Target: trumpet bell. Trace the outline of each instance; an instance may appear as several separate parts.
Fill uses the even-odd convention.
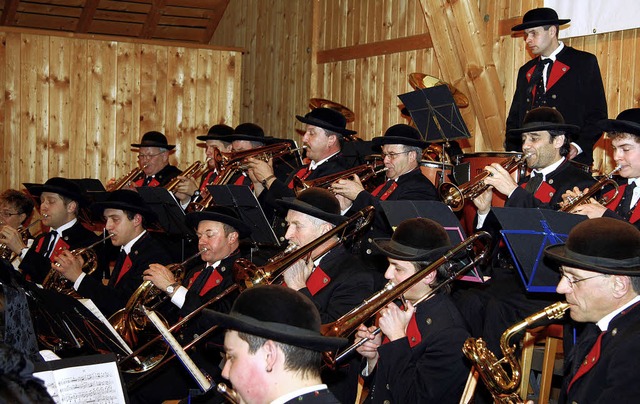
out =
[[[409,83],[415,90],[434,87],[440,85],[446,85],[451,93],[457,106],[460,108],[464,108],[469,106],[469,101],[466,95],[465,95],[452,85],[437,78],[423,73],[411,73],[409,76]]]
[[[455,212],[460,211],[464,206],[464,196],[462,191],[455,185],[451,183],[443,182],[438,188],[438,190],[441,200],[447,205]]]

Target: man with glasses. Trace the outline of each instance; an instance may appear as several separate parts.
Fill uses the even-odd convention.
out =
[[[31,218],[34,207],[32,199],[20,191],[12,189],[8,189],[0,194],[0,242],[6,246],[6,254],[5,258],[9,259],[12,252],[15,258],[10,262],[17,269],[20,262],[19,255],[23,245],[24,239],[17,229],[25,226],[26,222]],[[30,247],[33,240],[29,233],[27,236],[27,247]]]
[[[174,149],[175,145],[169,145],[165,135],[156,131],[151,131],[144,134],[140,143],[136,144],[131,144],[131,146],[138,149],[138,164],[144,173],[144,177],[134,181],[134,187],[147,186],[152,187],[163,186],[181,173],[181,170],[169,163],[169,151]]]
[[[564,295],[569,306],[571,320],[587,324],[575,346],[566,358],[565,368],[566,372],[559,403],[572,402],[615,402],[626,403],[635,402],[640,395],[640,379],[637,372],[637,357],[640,347],[640,231],[629,223],[611,218],[595,218],[580,223],[571,230],[565,244],[558,244],[545,248],[545,255],[559,264],[562,276],[557,286],[557,292]]]

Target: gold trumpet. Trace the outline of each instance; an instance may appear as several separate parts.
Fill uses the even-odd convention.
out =
[[[197,161],[192,164],[179,175],[183,177],[188,177],[199,178],[207,169],[207,164],[200,161]],[[182,180],[176,177],[169,181],[164,187],[166,189],[172,193]]]
[[[544,318],[551,320],[560,319],[569,308],[569,304],[565,302],[557,302],[533,314],[505,330],[500,339],[500,345],[503,355],[503,359],[497,360],[495,355],[486,348],[486,342],[481,339],[468,338],[462,348],[464,353],[473,363],[491,394],[495,403],[513,404],[518,403],[523,403],[523,399],[516,393],[521,381],[521,367],[515,355],[515,345],[510,345],[511,338],[527,327],[530,327]],[[510,373],[504,368],[505,364],[511,368]]]
[[[465,200],[472,200],[486,191],[490,187],[483,180],[492,174],[488,171],[484,170],[479,174],[468,182],[458,187],[451,183],[442,183],[438,188],[438,192],[441,200],[451,208],[455,212],[460,211],[464,206]],[[514,156],[502,162],[501,166],[510,173],[517,168],[526,164],[526,159],[532,154],[524,154],[521,156]]]
[[[213,158],[216,170],[220,173],[225,170],[232,169],[246,170],[248,168],[244,163],[247,158],[257,158],[266,161],[273,158],[277,158],[303,149],[303,147],[299,148],[294,148],[288,143],[282,142],[251,149],[234,152],[222,152],[215,147]]]
[[[565,212],[570,212],[575,208],[581,205],[588,203],[590,199],[604,187],[608,184],[613,186],[615,190],[614,194],[609,198],[603,197],[597,200],[602,205],[606,205],[614,199],[616,198],[619,192],[619,187],[615,180],[611,177],[623,167],[617,165],[612,171],[606,174],[595,183],[595,184],[588,188],[587,192],[579,194],[577,197],[568,199],[566,203],[560,208],[560,211]]]
[[[294,189],[297,194],[304,190],[314,187],[326,188],[330,188],[333,183],[342,179],[350,178],[354,175],[358,175],[362,183],[365,183],[379,174],[389,170],[384,165],[384,163],[380,164],[380,160],[376,160],[365,164],[348,169],[341,172],[310,180],[303,180],[295,176],[293,177]]]
[[[136,167],[123,176],[118,179],[112,184],[108,186],[106,190],[110,192],[121,189],[131,182],[136,180],[143,172],[143,171],[147,166],[146,163],[142,168]]]
[[[29,229],[43,220],[40,218],[30,223],[27,227],[20,226],[16,229],[18,233],[21,237],[24,245],[27,245],[29,234],[30,236]],[[0,258],[8,260],[10,263],[15,257],[15,253],[10,249],[6,243],[2,242],[0,245]]]
[[[75,298],[83,298],[75,290],[71,282],[64,278],[62,274],[57,270],[52,268],[45,278],[42,285],[44,289],[54,290]],[[99,244],[104,242],[114,236],[114,234],[109,234],[109,235],[101,239],[86,247],[75,249],[71,251],[71,254],[76,257],[81,257],[84,261],[82,269],[87,275],[91,275],[96,270],[98,265],[97,256],[93,248]],[[53,266],[60,267],[60,264],[56,262]]]
[[[432,289],[430,293],[424,295],[413,304],[416,305],[428,299],[438,290],[451,282],[487,257],[491,237],[487,232],[481,231],[469,237],[445,253],[431,264],[414,274],[397,285],[390,282],[380,291],[371,296],[358,306],[335,321],[321,326],[321,332],[324,336],[339,337],[346,337],[350,335],[363,323],[374,316],[391,302],[402,297],[404,293],[432,272],[444,265],[449,263],[461,253],[470,251],[475,244],[483,241],[482,250],[467,264]],[[363,339],[343,350],[338,356],[333,352],[323,352],[323,359],[330,368],[334,368],[341,360],[368,340]],[[381,332],[379,327],[373,334]]]

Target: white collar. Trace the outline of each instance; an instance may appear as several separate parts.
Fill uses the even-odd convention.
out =
[[[554,163],[548,166],[541,169],[533,169],[531,174],[533,177],[534,173],[541,173],[543,176],[543,181],[546,181],[546,177],[554,171],[566,160],[563,156],[561,159]]]
[[[561,41],[559,41],[559,46],[547,57],[541,55],[541,60],[550,59],[554,62],[556,61],[556,58],[558,54],[564,47],[564,43]]]
[[[272,401],[271,404],[282,404],[297,397],[315,391],[324,390],[328,389],[326,384],[320,384],[318,385],[310,386],[299,389],[279,397]]]
[[[142,230],[144,231],[139,235],[123,246],[122,246],[121,250],[124,250],[127,255],[131,252],[132,247],[146,232],[146,230]]]
[[[75,218],[70,221],[57,228],[52,228],[49,230],[54,230],[57,232],[57,236],[55,237],[61,237],[62,232],[70,228],[77,223],[77,218]]]
[[[319,166],[327,161],[334,156],[340,152],[341,151],[337,151],[337,152],[317,162],[316,162],[312,160],[309,165],[309,170],[314,170]]]
[[[637,295],[636,297],[623,306],[617,309],[600,319],[596,324],[601,331],[607,331],[611,320],[624,310],[639,301],[640,301],[640,295]]]

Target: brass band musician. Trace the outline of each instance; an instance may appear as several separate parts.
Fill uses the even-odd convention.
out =
[[[17,230],[25,227],[32,217],[34,206],[32,199],[20,191],[12,189],[7,189],[0,194],[0,243],[6,245],[7,253],[12,253],[16,256],[11,263],[17,270],[20,263],[20,253],[24,245],[24,239],[28,239],[26,247],[30,247],[33,242],[33,238],[27,229],[23,230],[27,232],[26,238]]]
[[[169,157],[170,151],[174,149],[175,145],[169,144],[165,135],[156,131],[145,132],[139,144],[131,144],[131,147],[138,148],[138,163],[144,174],[143,178],[138,179],[133,183],[135,187],[146,186],[154,187],[157,186],[163,186],[181,173],[181,170],[169,163]]]

